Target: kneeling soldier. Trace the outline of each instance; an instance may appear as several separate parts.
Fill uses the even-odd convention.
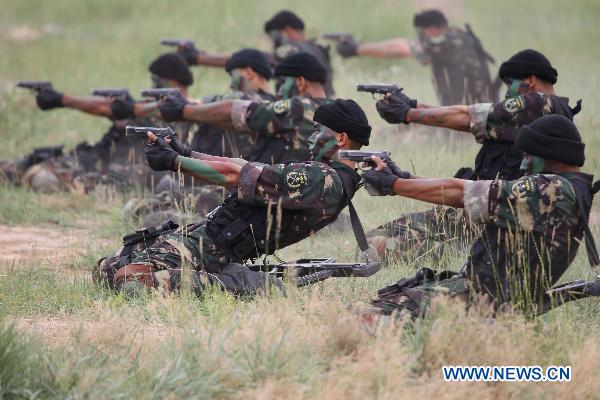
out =
[[[157,170],[177,170],[216,185],[237,187],[237,193],[231,195],[202,222],[171,231],[154,237],[151,246],[146,241],[149,235],[141,235],[140,244],[132,243],[115,256],[101,259],[94,272],[95,283],[106,283],[117,290],[144,286],[171,291],[180,289],[184,263],[191,266],[192,289],[197,294],[202,293],[207,283],[216,283],[235,294],[250,294],[264,291],[267,278],[264,273],[251,271],[243,263],[298,242],[334,221],[359,187],[360,177],[355,170],[355,162],[348,160],[336,160],[337,149],[357,149],[368,144],[371,130],[366,115],[353,100],[338,100],[318,107],[314,115],[316,127],[311,146],[313,161],[269,165],[242,160],[192,153],[191,158],[179,155],[180,146],[176,140],[169,143],[150,134],[151,143],[145,149],[150,166]],[[275,286],[280,287],[281,281],[274,281]]]

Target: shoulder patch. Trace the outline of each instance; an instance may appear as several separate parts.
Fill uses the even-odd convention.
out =
[[[284,177],[284,183],[288,189],[298,189],[307,185],[309,181],[309,177],[307,171],[304,169],[299,169],[301,170],[289,171]]]
[[[280,59],[282,59],[290,55],[299,51],[297,47],[295,45],[287,44],[288,45],[283,45],[278,47],[275,51],[275,56]]]
[[[504,101],[504,103],[503,107],[506,112],[511,113],[515,113],[519,111],[521,111],[525,109],[525,101],[523,96],[522,95],[518,95],[518,96],[510,98]]]
[[[273,103],[272,108],[274,113],[279,115],[287,113],[291,108],[291,103],[289,99],[285,99],[283,100],[279,100]]]
[[[536,184],[535,180],[532,176],[528,176],[521,179],[516,182],[512,189],[512,193],[520,197],[524,197],[532,195],[536,192]]]

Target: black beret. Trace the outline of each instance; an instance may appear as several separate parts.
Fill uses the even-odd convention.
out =
[[[282,10],[276,14],[269,20],[265,23],[264,30],[268,33],[273,30],[280,30],[286,27],[290,27],[294,29],[300,30],[304,30],[304,22],[294,13],[288,10]]]
[[[523,152],[549,160],[555,160],[582,167],[585,161],[585,155],[584,153],[585,145],[582,141],[581,136],[573,122],[564,116],[557,114],[553,114],[544,116],[525,126],[519,129],[515,144],[520,147]]]
[[[193,82],[193,76],[185,59],[178,53],[165,53],[153,61],[148,68],[150,72],[162,78],[174,80],[185,86],[190,86]]]
[[[225,68],[227,72],[231,72],[233,69],[249,67],[259,74],[267,79],[270,79],[272,75],[271,67],[269,61],[264,53],[256,49],[246,48],[233,53],[227,62]]]
[[[313,121],[317,122],[339,133],[345,132],[349,138],[356,142],[360,143],[364,145],[368,145],[371,131],[371,127],[368,122],[367,116],[359,105],[354,101],[350,99],[345,100],[341,99],[336,99],[335,101],[324,104],[317,108],[313,117]]]
[[[327,79],[327,70],[316,57],[306,52],[299,52],[288,56],[281,61],[275,68],[274,75],[278,77],[280,76],[303,77],[309,81],[325,83]]]
[[[549,60],[541,53],[532,49],[527,49],[519,52],[514,55],[508,60],[501,64],[499,71],[499,75],[501,79],[512,78],[521,79],[533,75],[537,77],[553,84],[557,83],[557,78],[558,74],[556,69],[551,64]]]
[[[434,9],[430,9],[414,15],[413,26],[423,28],[432,27],[440,27],[447,26],[447,21],[444,15],[441,11]]]

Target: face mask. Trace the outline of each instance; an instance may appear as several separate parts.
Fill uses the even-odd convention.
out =
[[[508,78],[505,82],[507,86],[507,91],[505,95],[505,98],[509,98],[514,97],[526,91],[527,87],[527,83],[521,80]]]
[[[274,47],[274,48],[278,48],[284,44],[285,40],[283,33],[279,30],[272,30],[268,33],[273,43]]]
[[[285,77],[278,82],[278,95],[282,97],[283,99],[287,99],[291,98],[300,94],[300,92],[296,83],[296,79],[293,77]]]
[[[526,154],[523,157],[523,159],[519,169],[527,175],[539,174],[544,170],[545,164],[544,159],[536,156]]]
[[[312,160],[318,161],[333,160],[337,158],[337,151],[340,149],[337,141],[336,134],[334,131],[316,122],[314,127],[315,131],[308,139],[309,147],[312,156]]]

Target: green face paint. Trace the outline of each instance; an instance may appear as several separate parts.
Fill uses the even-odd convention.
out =
[[[167,88],[171,87],[171,85],[169,81],[155,74],[151,74],[151,79],[153,83],[153,87],[156,88]]]
[[[522,162],[520,166],[520,170],[524,172],[527,175],[532,175],[541,173],[545,167],[545,160],[537,156],[526,154],[523,157]]]
[[[275,48],[279,47],[283,45],[285,41],[285,38],[283,34],[280,30],[272,30],[268,32],[268,33],[272,41]]]
[[[337,143],[336,132],[320,124],[315,123],[315,132],[308,138],[309,145],[309,149],[311,152],[312,160],[319,161],[331,160],[335,159],[339,148]]]
[[[284,77],[280,82],[278,90],[278,95],[285,99],[289,99],[294,96],[299,95],[299,90],[296,84],[296,81],[294,77]]]
[[[507,86],[507,90],[505,96],[505,98],[511,98],[523,93],[527,87],[527,84],[521,80],[518,79],[508,78],[504,81]]]
[[[179,164],[181,169],[192,174],[197,177],[204,180],[214,184],[221,185],[226,185],[226,180],[225,176],[220,172],[209,166],[201,160],[194,159],[181,156],[177,156],[176,160]]]
[[[232,69],[230,76],[231,74],[230,88],[234,91],[241,91],[243,90],[244,78],[237,69]]]

